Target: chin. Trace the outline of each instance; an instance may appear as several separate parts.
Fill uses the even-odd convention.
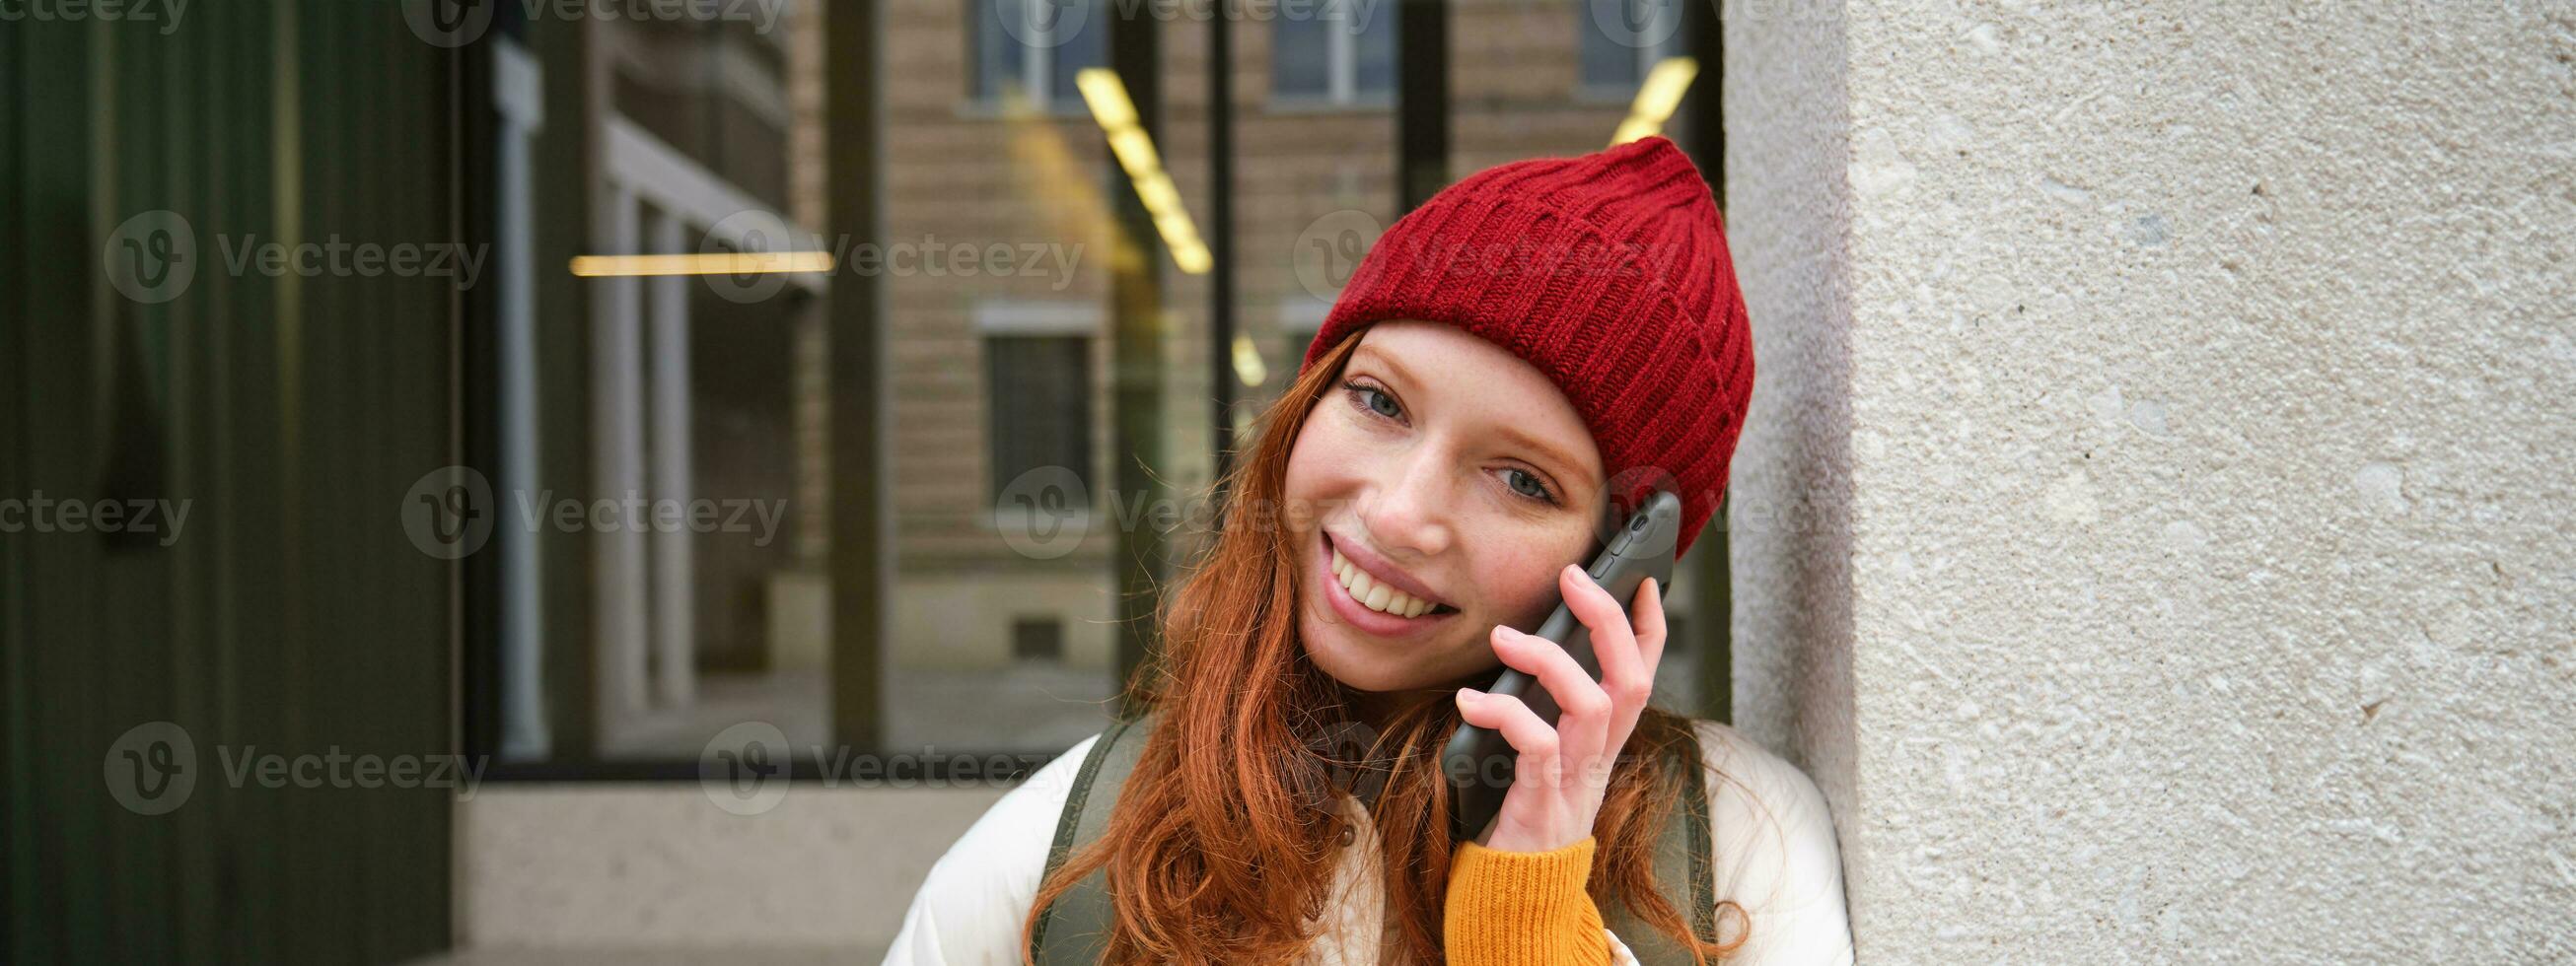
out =
[[[1310,622],[1307,630],[1300,633],[1307,656],[1317,668],[1343,684],[1357,690],[1373,692],[1401,691],[1427,686],[1420,671],[1388,655],[1366,653],[1364,647],[1344,638],[1339,628],[1333,625],[1313,626],[1319,622]]]

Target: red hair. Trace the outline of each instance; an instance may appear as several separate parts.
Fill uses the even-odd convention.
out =
[[[1159,609],[1162,653],[1127,683],[1134,705],[1161,713],[1099,839],[1072,854],[1040,887],[1020,938],[1025,960],[1039,915],[1083,877],[1105,868],[1113,908],[1104,961],[1195,964],[1293,961],[1313,937],[1308,929],[1328,901],[1340,820],[1331,806],[1333,790],[1380,786],[1370,812],[1380,840],[1389,962],[1442,962],[1441,927],[1450,856],[1448,783],[1438,768],[1441,747],[1460,722],[1453,700],[1424,701],[1376,725],[1375,742],[1358,761],[1337,760],[1324,734],[1338,722],[1355,720],[1352,690],[1312,665],[1298,640],[1297,609],[1304,575],[1281,495],[1293,442],[1361,338],[1353,331],[1302,373],[1262,418],[1260,437],[1226,479],[1229,497],[1215,542]],[[1690,934],[1690,911],[1674,909],[1654,887],[1654,844],[1690,774],[1679,774],[1668,754],[1690,741],[1690,720],[1649,706],[1620,755],[1597,820],[1595,862],[1586,888],[1602,910],[1623,901],[1638,918],[1693,950],[1698,963],[1725,956],[1742,943],[1702,943]]]

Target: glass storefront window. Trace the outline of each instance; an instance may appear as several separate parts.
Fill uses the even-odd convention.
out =
[[[1122,629],[1137,500],[1199,500],[1222,465],[1220,419],[1243,448],[1369,245],[1403,212],[1397,182],[1403,56],[1396,5],[1145,5],[1125,24],[1118,4],[1040,0],[899,0],[874,7],[798,1],[771,21],[712,14],[567,20],[504,12],[489,47],[493,122],[478,149],[498,245],[533,252],[534,276],[502,278],[488,311],[493,395],[469,401],[498,504],[609,506],[597,523],[504,532],[473,578],[469,729],[509,764],[551,774],[693,761],[728,727],[773,727],[798,754],[942,749],[1047,756],[1099,730],[1139,643]],[[1623,6],[1474,0],[1449,11],[1449,178],[1516,158],[1597,150],[1626,115],[1623,97],[1678,40],[1620,44]],[[1189,271],[1150,222],[1130,222],[1137,193],[1076,80],[1127,50],[1151,53],[1127,61],[1180,209],[1215,246],[1214,272]],[[1692,705],[1690,653],[1667,659],[1667,704]],[[1187,564],[1201,535],[1180,531],[1151,546],[1173,567]],[[1228,12],[1226,57],[1214,58],[1205,11]],[[1231,182],[1211,182],[1212,151],[1231,143]],[[1222,63],[1228,97],[1213,101],[1211,63]]]

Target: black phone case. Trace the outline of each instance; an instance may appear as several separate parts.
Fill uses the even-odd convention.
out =
[[[1679,498],[1667,492],[1655,492],[1591,562],[1586,571],[1626,607],[1631,607],[1644,578],[1652,576],[1668,595],[1682,511]],[[1452,836],[1457,842],[1474,838],[1494,819],[1509,787],[1517,754],[1500,731],[1462,723],[1444,749],[1442,765],[1453,791]],[[1562,602],[1534,634],[1557,643],[1572,655],[1587,674],[1598,680],[1600,671],[1586,625]],[[1530,675],[1507,666],[1486,692],[1516,696],[1552,727],[1561,713],[1553,696]]]

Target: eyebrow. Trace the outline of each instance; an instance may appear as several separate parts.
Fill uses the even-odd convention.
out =
[[[1580,474],[1583,466],[1560,451],[1506,424],[1500,431],[1509,440],[1525,448],[1537,451],[1542,461],[1552,464],[1564,475]],[[1574,486],[1590,486],[1590,481],[1578,478],[1570,478],[1565,482]]]
[[[1354,357],[1364,356],[1393,370],[1405,382],[1416,382],[1411,371],[1395,359],[1391,354],[1369,345],[1364,345],[1355,350]]]
[[[1581,474],[1583,465],[1559,450],[1505,423],[1498,430],[1507,440],[1523,448],[1536,451],[1543,462],[1552,464],[1561,475]],[[1354,359],[1363,356],[1392,370],[1401,382],[1418,383],[1410,371],[1390,354],[1372,346],[1364,345],[1355,350]],[[1594,485],[1592,480],[1568,479],[1569,484],[1583,486]]]

